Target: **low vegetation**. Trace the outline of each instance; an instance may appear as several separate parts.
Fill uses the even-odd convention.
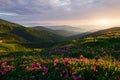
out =
[[[37,50],[30,51],[14,52],[0,53],[0,79],[3,80],[58,80],[56,79],[61,80],[120,80],[120,32],[111,32],[113,33],[108,33],[96,36],[86,37],[87,38],[78,39],[59,44],[55,46],[50,48],[46,48],[41,51],[35,51]]]
[[[56,34],[54,34],[48,31],[44,30],[36,30],[31,28],[25,27],[21,25],[13,23],[0,19],[0,44],[3,43],[7,43],[5,44],[9,43],[21,45],[27,47],[33,47],[31,48],[35,47],[33,48],[39,47],[43,47],[41,48],[45,47],[48,47],[53,45],[59,42],[63,41],[64,37],[60,36]],[[37,44],[39,45],[36,45]]]

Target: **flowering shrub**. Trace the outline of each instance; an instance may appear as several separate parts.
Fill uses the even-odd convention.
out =
[[[105,38],[100,36],[101,37],[97,37],[98,42],[92,41],[94,40],[93,38],[91,43],[90,41],[92,40],[87,41],[87,39],[78,40],[72,41],[70,41],[68,45],[59,46],[57,47],[53,47],[49,49],[46,49],[41,52],[26,52],[14,53],[6,55],[0,55],[0,80],[120,80],[120,47],[117,45],[115,44],[119,44],[120,40],[120,39],[114,38],[116,39],[110,39],[110,41],[107,37],[104,41],[102,38]]]
[[[0,72],[3,76],[4,75],[11,71],[12,71],[13,67],[13,66],[8,65],[7,62],[3,62],[2,64],[1,62],[1,68],[2,70]]]
[[[117,79],[119,80],[120,74],[119,76],[120,72],[120,62],[116,61],[112,61],[104,60],[103,58],[95,59],[97,60],[93,59],[89,59],[85,57],[82,55],[80,55],[80,58],[68,58],[68,57],[57,59],[59,58],[56,58],[51,61],[46,59],[47,60],[41,60],[41,58],[38,62],[37,59],[34,63],[30,63],[30,65],[27,61],[23,61],[22,65],[23,64],[27,65],[28,66],[22,67],[23,71],[27,71],[29,72],[30,70],[29,76],[26,77],[29,77],[31,79],[47,79],[49,77],[54,77],[50,79],[56,79],[58,78],[62,80],[66,79],[71,80],[88,80],[86,79],[91,78],[95,79],[94,78],[98,79],[100,75],[101,77],[100,79],[104,78],[102,77],[103,75],[106,80],[108,79],[108,77],[112,80],[112,79],[117,80]],[[4,75],[10,74],[8,73],[15,69],[14,67],[7,64],[7,62],[3,62],[2,64],[1,62],[1,72],[0,70],[1,75],[6,76]],[[38,76],[41,75],[43,76],[40,77]],[[36,73],[39,73],[39,75],[38,74]],[[44,62],[44,66],[43,64]],[[52,64],[49,64],[50,63]],[[26,74],[27,76],[27,73]],[[112,75],[114,76],[111,76]]]

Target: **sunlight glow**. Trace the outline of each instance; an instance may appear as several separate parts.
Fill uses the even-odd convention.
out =
[[[110,21],[106,19],[101,19],[100,21],[99,19],[99,24],[102,25],[109,25],[110,23]]]

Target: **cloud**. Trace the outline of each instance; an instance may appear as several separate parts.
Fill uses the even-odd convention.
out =
[[[69,0],[50,0],[50,2],[52,5],[59,6],[64,6],[72,4],[71,3],[71,1]]]
[[[69,20],[78,19],[82,20],[90,18],[98,17],[103,16],[108,16],[119,15],[120,11],[119,12],[120,6],[120,0],[0,0],[0,17],[3,18],[8,19],[8,18],[12,21],[19,21],[17,22],[26,21],[50,21]],[[113,14],[108,14],[111,13]]]
[[[50,3],[53,8],[62,8],[66,10],[70,10],[71,0],[50,0]]]
[[[18,16],[18,14],[14,13],[8,13],[0,12],[0,16],[4,15],[7,16]]]

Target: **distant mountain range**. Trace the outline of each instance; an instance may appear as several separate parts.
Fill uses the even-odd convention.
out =
[[[85,28],[75,27],[70,26],[66,25],[62,25],[60,26],[38,26],[32,27],[33,29],[40,30],[46,30],[59,35],[66,37],[74,36],[88,32],[87,33],[89,32],[93,32],[98,30],[94,29],[96,30],[93,29],[93,31],[91,30],[86,30]]]
[[[93,25],[82,25],[71,27],[73,26],[65,25],[61,25],[57,26],[39,26],[31,27],[38,30],[42,30],[41,29],[49,31],[53,33],[58,34],[63,36],[68,37],[81,34],[82,32],[82,34],[87,32],[88,33],[89,32],[90,33],[98,31],[102,29],[107,29],[107,26]]]
[[[79,37],[81,34],[83,37],[85,32],[85,35],[91,33],[98,31],[102,29],[106,29],[108,27],[104,26],[101,26],[97,25],[99,26],[93,25],[82,25],[74,27],[66,25],[63,25],[59,26],[38,26],[32,27],[33,29],[40,30],[46,30],[53,33],[66,37],[71,37],[76,36],[76,39],[78,35]]]
[[[113,32],[118,32],[120,31],[120,27],[115,27],[107,29],[97,31],[95,30],[96,32],[91,31],[85,32],[84,33],[84,29],[75,27],[67,26],[66,25],[62,26],[52,26],[51,29],[49,25],[49,27],[38,26],[34,27],[25,27],[21,25],[13,23],[0,19],[0,42],[12,43],[16,43],[24,46],[31,47],[47,47],[57,43],[70,40],[77,39],[87,36],[101,35],[102,34]]]
[[[84,30],[80,28],[68,26],[66,25],[62,25],[64,26],[40,26],[32,27],[33,29],[40,30],[46,30],[59,35],[67,37],[70,36],[76,35],[82,33],[83,33]]]
[[[113,27],[111,28],[105,29],[97,31],[87,35],[88,36],[93,36],[100,35],[108,33],[119,32],[120,32],[120,27]]]

